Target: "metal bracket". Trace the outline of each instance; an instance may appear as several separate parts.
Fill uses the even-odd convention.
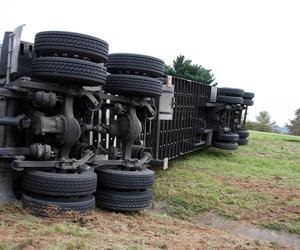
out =
[[[91,102],[96,108],[99,104],[99,102],[91,92],[86,91],[84,94]]]
[[[171,83],[166,85],[163,85],[163,90],[162,94],[159,99],[159,112],[158,119],[161,120],[172,120],[173,118],[173,109],[175,108],[176,102],[174,95],[174,85],[172,85],[172,80]]]
[[[13,73],[17,73],[18,71],[18,58],[19,54],[21,37],[23,26],[26,26],[24,25],[20,25],[22,26],[18,26],[14,31],[14,32],[9,35],[8,55],[6,74],[6,85],[9,85],[10,83],[10,75]]]
[[[91,164],[95,166],[96,167],[106,168],[110,166],[121,166],[129,168],[139,169],[143,168],[145,164],[150,162],[152,159],[152,155],[149,153],[145,153],[145,155],[140,160],[138,159],[133,159],[115,160],[99,160],[95,159]]]
[[[166,83],[168,84],[165,84],[169,87],[172,87],[172,78],[173,80],[172,76],[168,75],[167,74],[167,79]]]
[[[78,160],[74,159],[69,159],[67,158],[59,160],[53,161],[32,161],[14,160],[12,166],[12,168],[19,171],[24,169],[25,168],[58,168],[66,170],[71,169],[76,169],[90,161],[94,156],[94,152],[90,151],[85,155],[85,156]]]
[[[211,88],[210,97],[210,101],[211,103],[215,103],[217,99],[217,87],[212,86]]]

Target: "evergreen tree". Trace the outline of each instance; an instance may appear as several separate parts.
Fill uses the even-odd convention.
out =
[[[165,69],[165,73],[169,75],[174,76],[180,77],[195,81],[198,81],[204,84],[211,85],[211,84],[215,86],[218,84],[214,83],[215,79],[214,75],[212,74],[211,70],[205,69],[202,65],[194,64],[193,64],[191,60],[187,59],[183,55],[179,55],[173,62],[173,66],[167,65],[166,65]]]

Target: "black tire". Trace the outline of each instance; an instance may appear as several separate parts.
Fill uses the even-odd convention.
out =
[[[35,52],[39,55],[46,56],[50,56],[56,53],[60,55],[64,54],[68,54],[69,57],[72,57],[76,55],[80,57],[88,57],[91,61],[100,62],[106,62],[108,55],[108,43],[98,38],[88,35],[70,32],[56,31],[44,31],[36,34],[35,38],[34,47]]]
[[[97,183],[97,176],[94,172],[90,171],[83,172],[79,174],[78,173],[70,174],[60,173],[56,173],[40,171],[25,171],[23,177],[23,189],[29,192],[37,194],[53,196],[59,197],[66,196],[82,196],[94,193],[96,191]]]
[[[105,187],[113,189],[132,190],[136,190],[149,189],[153,187],[155,176],[153,171],[148,169],[144,169],[140,171],[129,171],[114,169],[97,169],[96,172],[98,176],[98,187]]]
[[[128,95],[132,96],[136,96],[153,97],[160,96],[162,92],[162,81],[153,78],[142,76],[134,75],[116,74],[114,75],[108,75],[107,78],[106,83],[103,87],[104,90],[112,94]]]
[[[241,97],[235,97],[222,95],[218,95],[220,96],[217,96],[217,102],[220,103],[235,104],[242,104],[243,102],[243,98]]]
[[[251,99],[255,97],[255,94],[250,92],[244,92],[243,98],[247,99]]]
[[[218,95],[221,94],[225,95],[232,96],[242,97],[244,94],[244,90],[240,89],[230,88],[218,88],[217,91]]]
[[[240,140],[239,138],[238,144],[241,145],[247,145],[248,143],[248,139],[246,138],[241,138]]]
[[[235,133],[230,133],[232,134],[216,134],[215,137],[216,141],[225,142],[238,142],[239,139],[239,135]]]
[[[106,65],[107,71],[111,73],[123,73],[124,71],[128,71],[135,74],[135,73],[144,74],[151,77],[162,77],[164,74],[164,70],[165,66],[163,60],[153,57],[144,55],[124,53],[115,53],[113,54],[109,54],[108,59]]]
[[[32,66],[32,73],[34,77],[46,80],[53,81],[60,83],[65,83],[67,84],[72,83],[83,86],[97,86],[105,83],[106,77],[106,72],[101,65],[92,62],[75,59],[71,58],[53,57],[42,57],[33,59]]]
[[[247,106],[252,106],[254,103],[254,101],[249,99],[243,99],[243,104]]]
[[[152,202],[153,195],[151,190],[137,191],[128,192],[124,191],[115,191],[107,189],[99,189],[95,194],[96,202],[96,206],[107,209],[119,211],[138,211],[147,208],[151,206]]]
[[[235,132],[239,135],[240,139],[243,139],[248,137],[249,135],[249,131],[247,130],[239,130]]]
[[[28,210],[32,214],[38,216],[45,217],[49,217],[53,216],[62,215],[69,211],[75,211],[79,213],[86,213],[90,211],[95,208],[95,197],[92,195],[90,195],[78,198],[60,198],[48,197],[37,195],[30,194],[26,193],[23,193],[21,198],[24,208]]]
[[[238,147],[238,143],[234,142],[236,143],[224,142],[214,141],[212,145],[213,145],[213,147],[226,150],[236,150]]]

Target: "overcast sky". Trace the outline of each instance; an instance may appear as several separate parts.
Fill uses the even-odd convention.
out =
[[[55,30],[72,31],[89,34],[106,40],[110,47],[110,53],[117,52],[129,52],[153,55],[164,60],[166,64],[170,64],[177,55],[182,54],[207,68],[212,69],[220,86],[237,87],[256,94],[254,106],[250,108],[250,119],[254,119],[258,112],[264,110],[269,111],[272,117],[280,126],[292,118],[296,109],[300,106],[300,1],[294,0],[194,0],[172,0],[168,1],[158,0],[145,1],[141,0],[118,0],[94,1],[90,0],[80,1],[55,0],[47,1],[19,0],[1,1],[0,30],[1,37],[4,31],[11,30],[21,24],[25,24],[22,40],[33,41],[36,32],[48,30]]]

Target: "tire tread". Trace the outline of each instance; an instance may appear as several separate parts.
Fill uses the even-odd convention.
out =
[[[81,85],[88,86],[95,86],[100,85],[105,83],[106,77],[106,72],[101,65],[91,62],[75,59],[70,58],[50,57],[43,57],[39,58],[35,58],[32,63],[33,76],[39,78],[54,81],[66,83],[77,83]]]
[[[76,55],[77,54],[81,56],[86,56],[97,62],[106,62],[108,55],[108,43],[98,38],[87,35],[76,33],[71,32],[53,31],[47,31],[45,32],[41,32],[36,34],[35,38],[34,49],[38,54],[43,55],[50,55],[56,52],[61,53],[68,53],[72,55]]]
[[[23,176],[23,180],[22,185],[23,185],[23,189],[29,192],[37,194],[53,196],[59,197],[66,196],[81,196],[91,194],[96,191],[97,183],[97,177],[95,173],[91,171],[83,174],[64,174],[47,172],[37,171],[25,171]]]

